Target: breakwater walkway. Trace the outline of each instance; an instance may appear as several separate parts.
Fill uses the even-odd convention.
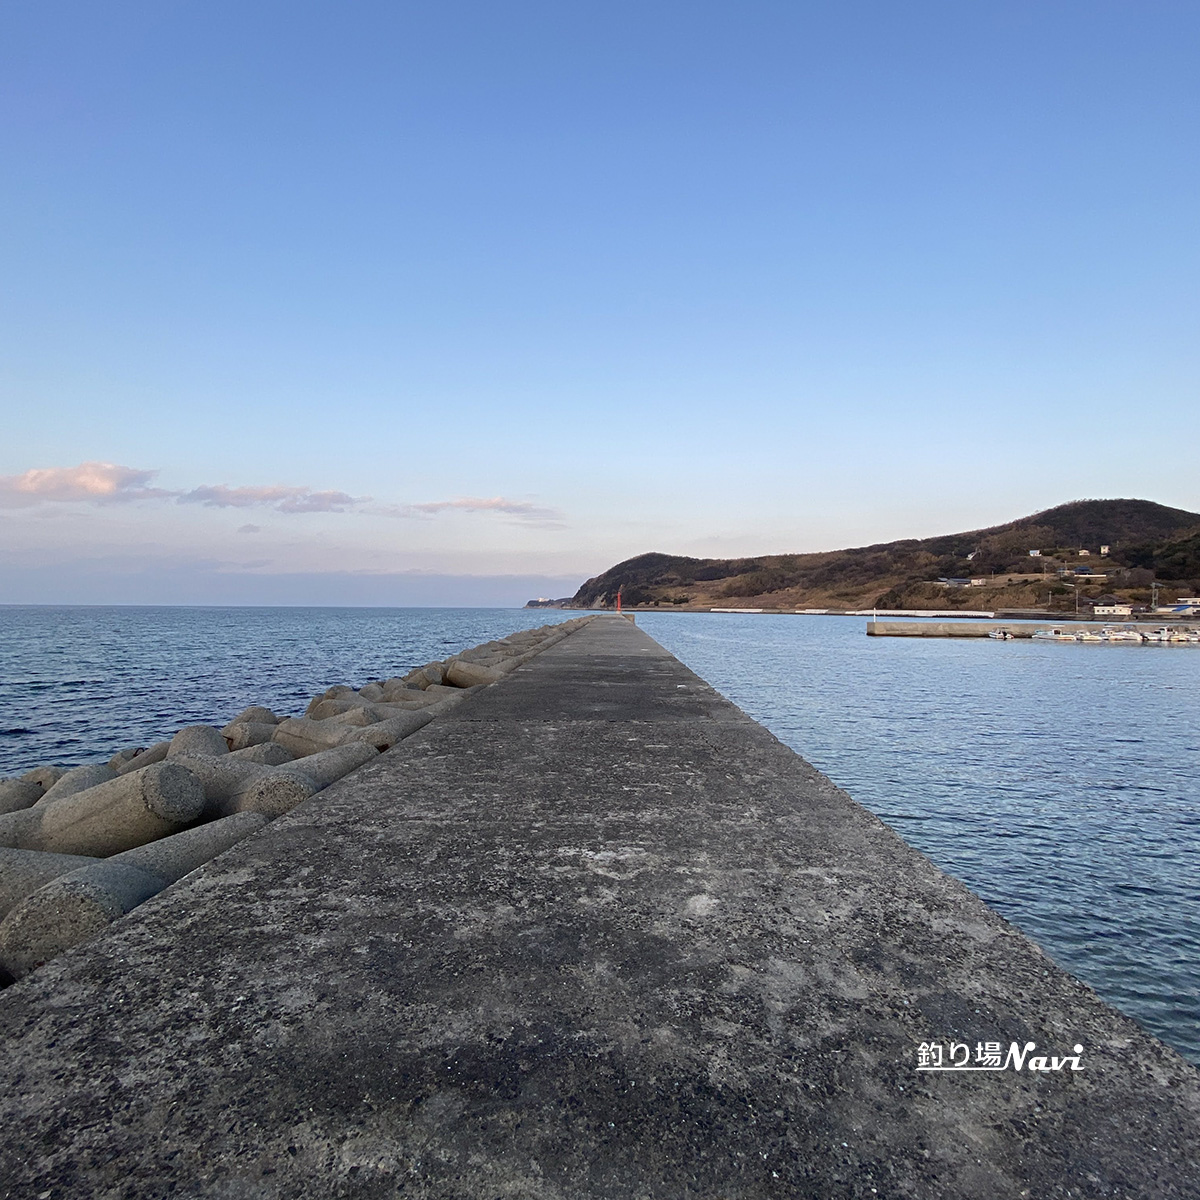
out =
[[[0,995],[0,1196],[55,1198],[524,1197],[553,1200],[583,1197],[1200,1197],[1200,1074],[1053,964],[1029,941],[625,620],[600,617],[117,922],[97,940],[67,952]]]

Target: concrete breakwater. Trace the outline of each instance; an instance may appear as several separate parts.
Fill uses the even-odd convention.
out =
[[[1195,1197],[1200,1128],[1200,1074],[1052,962],[1030,941],[626,621],[601,616],[108,927],[0,995],[0,1177],[12,1197],[378,1198],[772,1197]]]
[[[302,718],[282,718],[263,706],[248,707],[223,728],[194,724],[152,747],[128,747],[106,761],[68,769],[42,765],[0,784],[0,983],[11,982],[98,933],[141,903],[435,719],[477,689],[492,684],[590,619],[586,618],[520,632],[416,669],[404,676],[370,682],[358,689],[340,684],[313,698]]]

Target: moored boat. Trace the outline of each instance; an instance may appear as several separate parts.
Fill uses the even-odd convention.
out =
[[[1162,626],[1143,635],[1144,640],[1149,643],[1158,644],[1185,643],[1190,639],[1186,632],[1166,626]]]
[[[1066,632],[1059,627],[1054,627],[1049,629],[1037,630],[1032,635],[1032,639],[1057,642],[1074,642],[1078,640],[1077,635],[1073,633]]]
[[[1101,631],[1101,638],[1107,642],[1124,642],[1141,644],[1143,635],[1134,630],[1123,628],[1111,628],[1107,627]]]

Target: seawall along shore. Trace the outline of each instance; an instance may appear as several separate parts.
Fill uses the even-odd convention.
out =
[[[1047,619],[1040,623],[1032,622],[1002,621],[978,622],[962,620],[944,621],[903,620],[899,621],[868,620],[866,630],[869,636],[959,638],[975,638],[988,637],[992,631],[1006,631],[1017,639],[1029,639],[1039,629],[1058,628],[1071,633],[1084,632],[1095,633],[1100,627],[1094,622],[1077,622]],[[1133,625],[1113,622],[1112,628],[1137,628]]]

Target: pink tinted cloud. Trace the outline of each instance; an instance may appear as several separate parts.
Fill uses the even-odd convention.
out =
[[[109,503],[168,497],[175,493],[146,486],[158,472],[108,463],[91,461],[72,467],[31,469],[19,475],[0,477],[0,507],[26,507],[45,502],[74,502]]]
[[[434,513],[449,509],[476,512],[499,512],[515,515],[534,515],[543,512],[530,503],[510,500],[503,497],[483,498],[465,497],[451,500],[416,504],[411,506],[416,511]]]
[[[86,502],[96,504],[152,499],[173,499],[178,503],[230,509],[266,508],[285,514],[362,512],[392,517],[427,518],[446,512],[496,514],[512,518],[524,525],[556,528],[561,521],[561,514],[530,502],[502,497],[466,497],[410,504],[370,505],[371,497],[355,497],[337,490],[316,490],[306,486],[275,485],[263,486],[201,485],[183,493],[147,486],[157,472],[101,462],[86,462],[74,467],[32,469],[19,475],[0,477],[0,507],[27,507],[50,502]],[[244,525],[240,531],[249,532],[251,527]]]
[[[432,516],[447,511],[459,511],[475,513],[497,513],[517,517],[524,521],[539,522],[555,522],[561,515],[553,510],[540,507],[530,502],[511,500],[504,497],[481,498],[475,497],[463,497],[449,500],[400,505],[380,506],[369,511],[382,515],[404,517]]]
[[[254,486],[232,487],[225,485],[204,485],[178,496],[178,503],[198,503],[208,507],[231,508],[269,507],[282,513],[345,512],[370,498],[356,498],[339,491],[315,491],[307,487],[281,486]]]

